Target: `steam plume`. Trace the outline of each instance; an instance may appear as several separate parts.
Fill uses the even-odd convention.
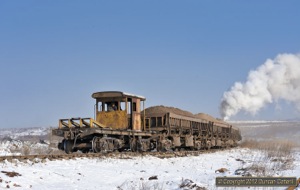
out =
[[[224,93],[222,99],[220,108],[221,116],[226,120],[240,111],[248,112],[254,115],[256,113],[267,104],[275,102],[281,99],[293,103],[298,110],[300,110],[300,54],[279,54],[273,60],[269,59],[255,70],[249,72],[247,80],[245,83],[237,82],[232,86],[230,90]]]

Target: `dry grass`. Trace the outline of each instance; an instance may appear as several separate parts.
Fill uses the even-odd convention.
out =
[[[291,157],[293,152],[293,150],[295,147],[294,143],[291,142],[287,140],[280,140],[266,141],[246,140],[242,142],[240,146],[244,148],[254,149],[262,151],[267,153],[268,157],[268,158],[279,157]]]
[[[189,179],[184,179],[182,178],[180,185],[179,183],[179,188],[182,189],[189,190],[189,189],[204,190],[208,190],[204,187],[201,187],[199,186],[191,180]]]
[[[164,184],[163,182],[159,182],[155,181],[155,182],[141,180],[138,184],[137,184],[132,181],[127,181],[123,182],[120,186],[117,187],[118,190],[164,190]]]
[[[23,147],[21,147],[22,156],[23,155],[27,156],[30,155],[31,151],[31,147],[28,145],[23,145]]]
[[[292,142],[285,140],[260,141],[252,140],[246,140],[241,143],[241,147],[256,150],[258,150],[262,153],[254,158],[255,162],[246,169],[249,171],[251,171],[251,173],[260,176],[271,176],[281,171],[292,168],[294,159],[293,157],[293,153],[295,146]]]
[[[13,144],[8,148],[11,153],[15,155],[26,155],[24,156],[31,155],[38,155],[55,154],[59,154],[62,152],[56,148],[54,148],[49,145],[45,145],[41,146],[41,145],[34,142],[23,142],[19,141]]]
[[[57,146],[58,142],[60,142],[62,138],[58,137],[52,136],[51,129],[50,127],[47,131],[47,134],[41,135],[27,135],[18,137],[15,139],[9,138],[5,138],[1,139],[3,143],[4,142],[8,141],[10,142],[8,148],[9,152],[15,155],[25,155],[25,156],[34,154],[35,155],[56,154],[60,154],[63,152],[59,150],[58,150]]]

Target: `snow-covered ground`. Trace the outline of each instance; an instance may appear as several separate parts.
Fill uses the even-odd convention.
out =
[[[131,189],[196,189],[196,187],[204,187],[208,189],[226,189],[224,188],[215,186],[215,177],[226,176],[242,176],[234,174],[238,169],[247,168],[262,159],[262,152],[243,148],[239,148],[213,153],[208,153],[197,156],[184,157],[180,158],[168,158],[162,159],[148,156],[142,157],[136,157],[128,159],[101,158],[97,159],[90,159],[86,158],[70,160],[42,161],[29,162],[25,163],[16,161],[11,163],[7,162],[1,163],[1,171],[18,172],[22,176],[8,177],[4,173],[0,173],[1,182],[0,187],[6,187],[22,189],[35,189],[39,190],[44,189]],[[269,170],[271,176],[295,176],[300,177],[300,152],[295,150],[293,166],[284,170]],[[264,161],[264,165],[274,169],[273,161]],[[223,174],[215,171],[221,168],[226,168],[227,171]],[[154,176],[158,178],[155,180],[148,180]],[[262,188],[265,189],[275,189],[273,188]],[[255,172],[251,174],[255,177]],[[251,187],[251,189],[260,189]],[[283,189],[282,187],[276,189]]]
[[[168,158],[162,159],[149,156],[139,157],[135,157],[127,159],[107,158],[90,159],[86,158],[70,160],[58,160],[54,161],[44,160],[29,161],[25,163],[17,161],[0,163],[0,188],[25,189],[115,189],[121,190],[146,189],[197,189],[197,187],[203,187],[207,189],[241,189],[232,187],[227,188],[215,186],[216,177],[227,176],[233,176],[238,177],[243,175],[262,176],[276,176],[295,177],[300,178],[300,151],[298,146],[290,152],[291,154],[280,158],[268,156],[266,152],[262,150],[243,148],[239,148],[194,156],[177,158]],[[272,140],[283,139],[295,142],[299,142],[300,136],[300,122],[235,122],[234,125],[240,127],[244,139]],[[38,150],[43,151],[52,149],[46,144],[40,143],[40,140],[48,136],[49,129],[36,128],[38,129],[25,129],[8,131],[10,129],[0,130],[0,155],[24,154],[24,147],[29,147],[29,152]],[[10,177],[1,171],[8,172],[17,172],[21,176]],[[250,189],[284,189],[283,187],[275,188],[264,188],[250,187]],[[226,168],[224,173],[215,172],[217,169]]]

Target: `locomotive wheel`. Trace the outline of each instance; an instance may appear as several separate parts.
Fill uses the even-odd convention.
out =
[[[71,140],[63,140],[63,144],[64,150],[67,154],[69,154],[73,152],[73,143],[75,143]]]
[[[93,139],[94,145],[93,149],[95,153],[103,152],[107,152],[109,148],[107,141],[104,139],[102,139],[98,137],[97,137]]]
[[[196,142],[194,148],[196,150],[200,150],[201,148],[201,142]]]
[[[58,143],[58,147],[56,147],[60,150],[64,150],[64,139],[62,142]]]
[[[209,150],[211,149],[211,143],[209,143],[211,142],[207,143],[207,148],[206,146],[207,150]]]
[[[130,142],[130,148],[132,152],[136,152],[137,150],[137,144],[136,139],[131,139]]]
[[[143,152],[145,152],[149,150],[150,148],[150,141],[145,140],[141,139],[139,139],[139,141],[137,143],[137,150]]]
[[[83,153],[87,153],[91,150],[87,149],[82,149],[81,152]]]
[[[94,137],[92,141],[92,148],[93,152],[97,153],[100,152],[100,147],[99,149],[98,141],[99,137]]]
[[[107,152],[109,150],[109,146],[108,142],[104,139],[101,139],[99,143],[100,145],[100,151],[103,152]]]
[[[162,141],[158,142],[158,147],[157,151],[161,151],[164,152],[168,151],[172,151],[172,141],[168,139],[164,139],[166,140],[160,140]]]
[[[102,152],[102,153],[111,152],[118,149],[122,150],[123,142],[122,141],[118,141],[118,139],[116,139],[108,137],[94,137],[92,141],[92,149],[95,153]]]

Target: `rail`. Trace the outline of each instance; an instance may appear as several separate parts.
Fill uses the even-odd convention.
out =
[[[62,160],[62,159],[66,160],[80,158],[104,158],[129,159],[135,157],[152,156],[160,158],[186,157],[191,156],[198,156],[202,154],[218,152],[216,151],[222,151],[226,150],[226,148],[222,149],[198,150],[199,151],[181,151],[159,152],[119,152],[97,153],[82,153],[64,154],[66,153],[61,154],[57,154],[35,155],[16,155],[4,156],[0,156],[0,163],[3,162],[7,161],[9,162],[13,162],[13,160],[26,161],[26,160],[35,161],[37,159],[43,160],[47,159],[51,161],[52,160]],[[231,149],[232,148],[227,148],[227,149]]]

